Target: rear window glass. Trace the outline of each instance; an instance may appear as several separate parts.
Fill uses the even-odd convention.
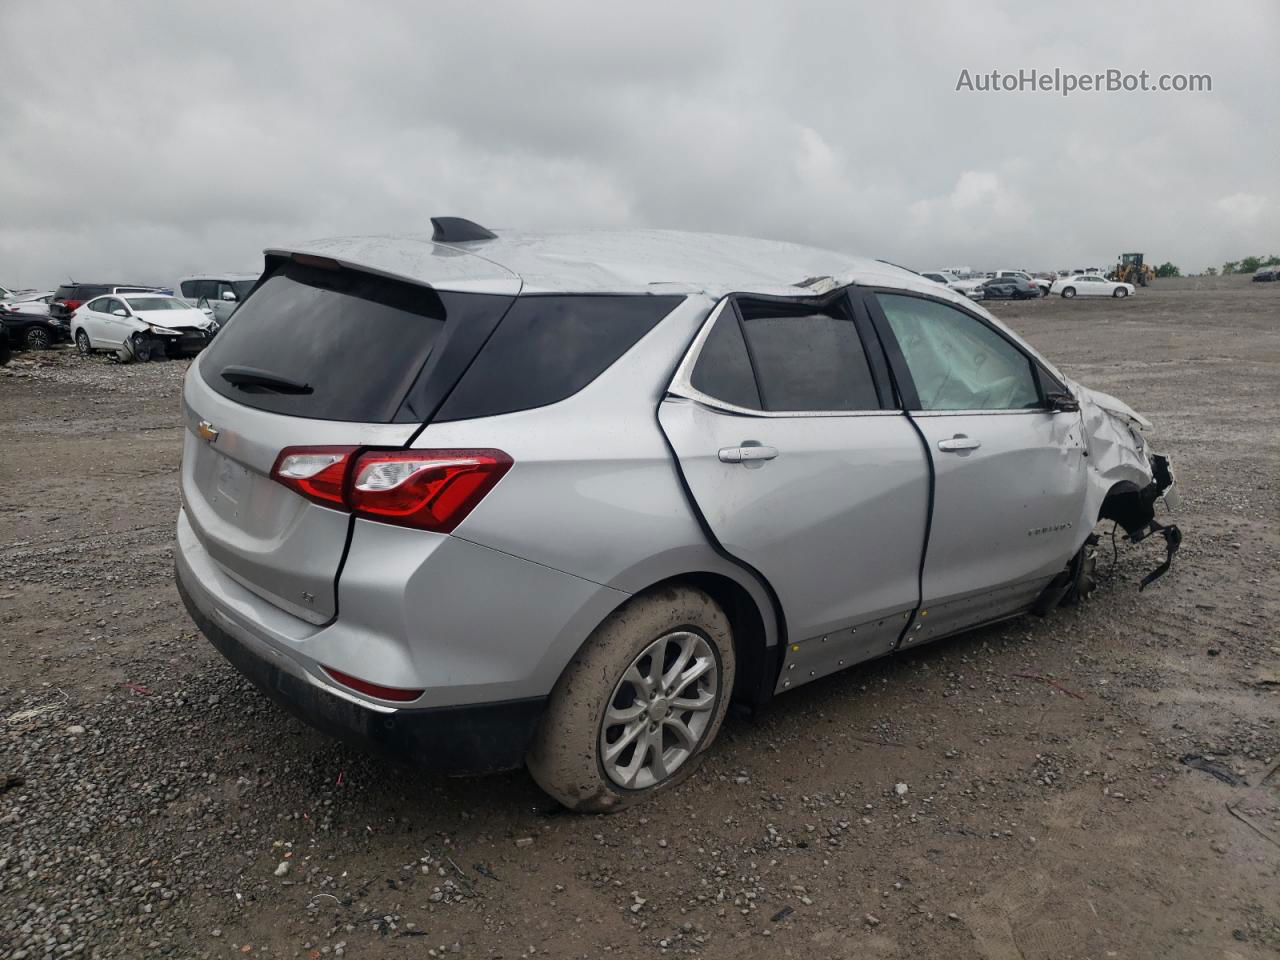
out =
[[[740,299],[738,303],[748,350],[755,372],[762,408],[771,411],[847,411],[880,409],[880,405],[871,371],[854,322],[841,298],[825,306]]]
[[[392,422],[433,351],[451,314],[468,312],[462,300],[492,300],[500,313],[510,299],[473,294],[442,294],[425,287],[350,270],[327,270],[286,261],[244,302],[206,350],[199,364],[202,377],[214,390],[238,403],[284,415],[355,422]],[[306,385],[303,391],[278,390],[256,384],[234,385],[223,375],[230,368],[246,368],[288,384]]]
[[[565,399],[588,385],[684,299],[679,296],[532,295],[518,298],[434,419],[438,421],[469,419],[535,408]]]

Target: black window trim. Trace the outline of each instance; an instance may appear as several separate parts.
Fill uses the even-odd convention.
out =
[[[885,355],[884,345],[858,292],[860,288],[855,283],[821,296],[792,296],[739,292],[727,294],[714,305],[689,346],[667,389],[667,395],[691,400],[721,412],[747,417],[772,418],[815,418],[901,415],[904,408],[899,401],[890,366]],[[841,300],[855,327],[868,364],[880,409],[775,411],[742,407],[707,394],[691,384],[693,372],[712,329],[726,311],[730,311],[741,332],[742,318],[738,305],[739,299],[801,305],[810,304],[824,309]],[[759,378],[755,376],[755,364],[749,340],[741,333],[759,392]]]
[[[864,307],[870,314],[875,328],[889,358],[889,364],[903,401],[903,409],[914,415],[927,416],[972,415],[1021,415],[1051,412],[1041,374],[1042,362],[1022,345],[986,318],[963,305],[919,291],[880,286],[860,288]],[[899,345],[877,296],[879,294],[913,297],[949,307],[975,320],[1012,347],[1027,361],[1039,400],[1039,406],[1019,409],[927,410],[921,407],[918,393]]]

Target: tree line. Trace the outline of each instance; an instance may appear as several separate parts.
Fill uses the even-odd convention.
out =
[[[1238,261],[1230,261],[1223,264],[1221,268],[1221,275],[1240,274],[1251,274],[1261,267],[1280,265],[1280,256],[1273,255],[1267,256],[1254,256],[1246,257]],[[1166,262],[1155,268],[1155,277],[1160,278],[1181,277],[1183,275],[1179,267],[1170,262]],[[1202,275],[1209,276],[1216,276],[1220,273],[1218,268],[1211,266],[1205,268]]]

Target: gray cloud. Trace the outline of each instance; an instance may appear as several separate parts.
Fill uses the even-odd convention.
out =
[[[1142,3],[1120,17],[1112,5],[1083,3],[1041,11],[1022,4],[647,3],[640,9],[596,2],[347,4],[323,2],[74,5],[8,0],[0,9],[0,35],[6,38],[6,79],[0,94],[0,283],[38,286],[72,275],[170,282],[189,269],[253,268],[264,246],[312,236],[425,229],[431,214],[464,214],[487,224],[531,229],[576,226],[659,226],[749,234],[815,243],[922,267],[947,263],[1054,268],[1105,262],[1125,248],[1193,269],[1280,247],[1280,126],[1273,122],[1279,76],[1280,8],[1264,1],[1212,7]],[[1209,94],[956,93],[959,73],[1056,68],[1084,73],[1109,69],[1212,74]]]

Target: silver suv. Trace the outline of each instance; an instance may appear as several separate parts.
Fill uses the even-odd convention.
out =
[[[1095,523],[1114,518],[1134,541],[1159,531],[1173,554],[1178,531],[1155,520],[1156,501],[1174,497],[1167,461],[1150,453],[1137,428],[1150,425],[1120,401],[1074,384],[992,316],[961,295],[899,267],[796,245],[663,231],[499,236],[465,220],[439,219],[432,237],[350,237],[267,251],[264,279],[187,374],[176,579],[191,615],[211,642],[265,692],[317,727],[459,774],[526,765],[545,790],[573,810],[608,811],[680,782],[714,739],[732,699],[752,706],[841,668],[1031,610],[1043,612],[1090,589]]]

